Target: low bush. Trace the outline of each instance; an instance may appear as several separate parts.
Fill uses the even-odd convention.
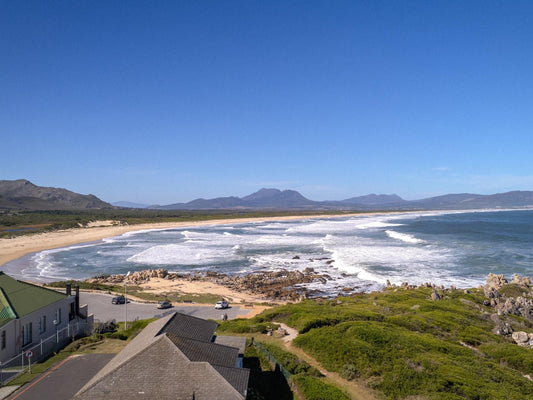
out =
[[[322,377],[322,374],[318,370],[306,362],[302,360],[295,355],[289,352],[282,349],[278,346],[271,344],[266,344],[262,343],[263,347],[277,360],[279,364],[285,368],[290,374],[295,375],[302,374],[308,376]]]
[[[306,400],[349,400],[350,398],[338,388],[332,385],[326,383],[317,378],[303,375],[297,375],[292,378],[292,380],[297,386],[299,390]]]
[[[269,328],[276,329],[280,326],[269,322],[258,322],[254,319],[236,319],[232,320],[228,320],[221,323],[220,324],[217,329],[218,332],[235,333],[267,333]]]

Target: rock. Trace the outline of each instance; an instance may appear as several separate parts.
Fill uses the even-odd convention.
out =
[[[529,341],[529,337],[527,333],[522,331],[518,331],[520,332],[514,332],[512,335],[513,340],[518,343],[525,343]]]
[[[297,255],[291,258],[294,260],[298,260],[301,258]]]
[[[520,286],[523,287],[527,288],[531,286],[531,281],[529,277],[520,277],[517,273],[513,274],[513,278],[511,282],[511,284],[515,284]]]
[[[491,273],[490,272],[486,280],[486,284],[485,284],[484,288],[492,288],[496,290],[500,289],[503,285],[508,283],[508,282],[504,277],[503,275],[498,275]]]
[[[437,292],[436,290],[433,290],[431,294],[431,299],[435,301],[437,300],[441,300],[441,296]]]
[[[281,327],[280,327],[275,331],[273,332],[273,336],[276,337],[283,337],[287,335],[287,331]]]
[[[517,332],[514,332],[512,335],[513,340],[515,341],[518,346],[525,347],[529,347],[533,348],[533,334],[529,334],[525,332],[521,331]]]

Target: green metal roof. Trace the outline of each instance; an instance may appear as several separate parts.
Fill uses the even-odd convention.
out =
[[[44,288],[31,284],[19,281],[7,275],[0,271],[0,327],[14,318],[19,318],[29,314],[43,307],[61,300],[65,298],[67,294],[62,294],[52,290]]]
[[[10,304],[2,289],[0,287],[0,326],[2,326],[11,320],[17,318],[17,317]]]

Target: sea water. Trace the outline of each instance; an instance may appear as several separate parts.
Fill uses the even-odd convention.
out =
[[[488,272],[503,274],[510,279],[513,273],[533,277],[533,210],[493,211],[473,211],[382,214],[292,221],[242,223],[160,230],[150,230],[131,232],[97,242],[77,245],[36,253],[18,265],[19,277],[33,281],[49,281],[71,279],[83,279],[103,274],[123,274],[129,271],[163,268],[180,273],[211,271],[229,274],[243,274],[251,272],[285,269],[302,271],[309,267],[329,277],[325,282],[306,284],[308,288],[332,295],[349,286],[363,292],[381,289],[387,282],[418,284],[429,282],[444,286],[474,287],[484,282]]]

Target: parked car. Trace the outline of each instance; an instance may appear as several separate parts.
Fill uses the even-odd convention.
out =
[[[164,309],[171,308],[172,306],[172,304],[170,302],[166,301],[160,301],[157,306],[158,309]]]
[[[112,298],[112,304],[125,304],[126,300],[124,296],[117,296]]]
[[[225,309],[229,307],[229,305],[226,301],[222,300],[216,303],[214,307],[216,309]]]

